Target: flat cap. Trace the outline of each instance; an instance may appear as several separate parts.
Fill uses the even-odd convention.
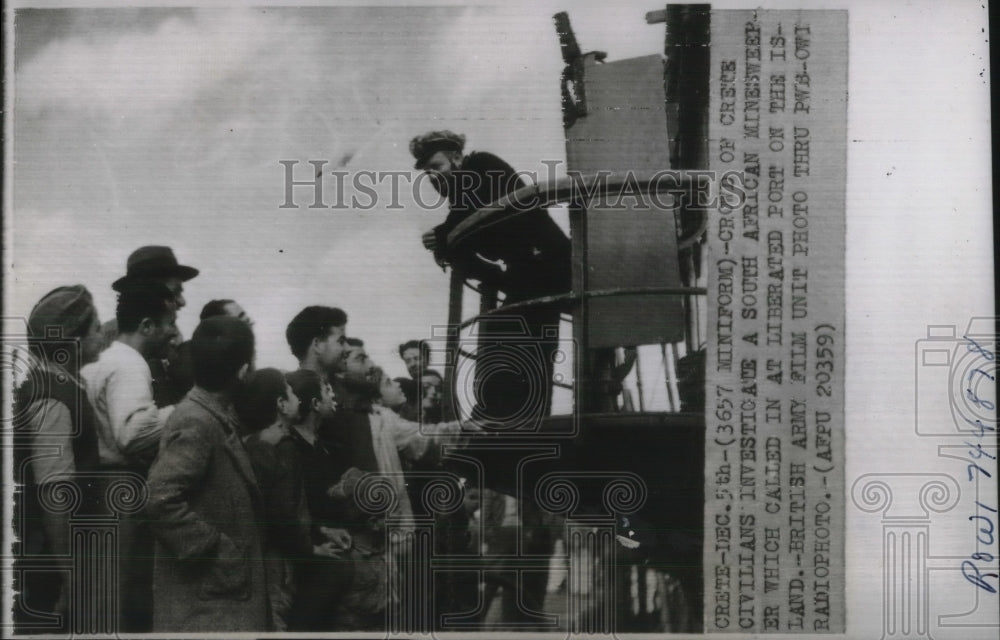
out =
[[[432,131],[413,138],[410,143],[410,151],[416,160],[414,167],[422,170],[430,158],[436,151],[447,150],[462,152],[465,144],[465,136],[446,130]]]
[[[61,286],[44,295],[34,307],[29,316],[28,325],[31,336],[36,339],[67,337],[79,334],[93,319],[96,313],[91,294],[83,285]]]

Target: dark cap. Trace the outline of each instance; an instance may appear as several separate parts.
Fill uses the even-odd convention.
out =
[[[134,251],[127,260],[127,274],[112,284],[113,289],[120,292],[126,281],[133,279],[139,279],[177,277],[183,281],[187,281],[197,276],[200,272],[192,267],[179,264],[171,248],[164,246],[144,246]]]
[[[456,151],[460,153],[464,150],[465,136],[446,130],[434,131],[413,138],[410,143],[410,152],[417,159],[414,168],[421,170],[425,167],[426,163],[434,153],[444,150]]]
[[[28,321],[28,325],[31,336],[36,339],[55,338],[64,338],[78,335],[89,323],[93,322],[96,312],[91,295],[87,289],[81,285],[59,287],[44,295],[31,311]]]

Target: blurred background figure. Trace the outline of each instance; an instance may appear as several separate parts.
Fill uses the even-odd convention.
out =
[[[393,379],[398,384],[406,399],[406,403],[397,411],[402,418],[412,421],[419,421],[420,417],[421,395],[419,388],[419,382],[409,377],[398,377]]]
[[[428,343],[419,341],[414,339],[406,342],[399,346],[399,354],[404,363],[411,378],[417,381],[423,372],[429,367],[430,359],[430,347]]]
[[[426,369],[420,377],[421,401],[420,421],[424,423],[434,423],[442,421],[442,399],[443,379],[440,373],[432,369]]]
[[[154,381],[155,397],[159,407],[178,403],[194,385],[191,358],[191,341],[180,342],[180,334],[171,344],[171,348],[166,358],[157,361],[161,374],[158,378],[154,372]],[[253,321],[239,304],[229,298],[209,301],[203,308],[199,317],[200,322],[212,317],[226,316],[238,319],[253,327]]]

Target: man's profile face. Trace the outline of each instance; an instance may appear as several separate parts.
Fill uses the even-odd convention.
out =
[[[180,278],[174,277],[168,277],[161,280],[161,281],[171,293],[174,297],[174,301],[175,305],[178,310],[186,306],[186,301],[183,296],[183,282]]]
[[[419,348],[414,347],[403,350],[402,358],[409,374],[415,381],[424,367],[421,356],[421,352]]]
[[[367,381],[374,367],[374,363],[369,358],[364,347],[352,346],[347,346],[344,358],[344,373],[347,377],[357,381]]]
[[[343,359],[346,343],[345,326],[338,327],[330,327],[329,332],[326,338],[315,343],[319,362],[325,371],[330,372],[341,372],[343,369]]]
[[[225,313],[229,316],[240,320],[252,327],[253,325],[253,321],[239,304],[235,302],[230,302],[225,305],[224,308]]]
[[[176,321],[177,313],[175,308],[170,308],[156,324],[155,322],[153,331],[149,337],[151,354],[157,357],[167,357],[170,353],[171,343],[180,338],[180,333],[176,325]]]
[[[447,180],[456,169],[460,168],[460,156],[454,152],[446,151],[437,151],[425,162],[424,169],[429,175],[432,183],[439,192],[445,193],[447,186]]]
[[[173,362],[178,359],[180,346],[184,341],[181,332],[177,329],[175,324],[175,330],[172,338],[168,341],[162,356],[165,359]]]

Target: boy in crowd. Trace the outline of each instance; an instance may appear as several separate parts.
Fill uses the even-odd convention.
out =
[[[379,392],[379,396],[376,400],[379,405],[391,410],[405,418],[404,413],[407,402],[407,396],[403,389],[399,379],[394,379],[388,376],[380,367],[376,367],[371,377],[377,386]]]
[[[313,550],[308,531],[308,515],[305,509],[304,495],[300,494],[296,485],[296,470],[281,463],[276,454],[276,444],[286,437],[291,424],[299,409],[299,400],[287,383],[282,372],[272,367],[252,372],[241,398],[237,398],[236,409],[244,435],[243,439],[263,501],[265,524],[264,557],[272,626],[274,631],[286,631],[295,591],[291,562],[298,557],[310,555]]]
[[[315,597],[315,590],[307,588],[300,591],[296,588],[296,565],[310,565],[316,556],[338,557],[339,547],[329,540],[311,540],[311,519],[306,501],[302,463],[294,453],[293,427],[321,411],[332,411],[332,399],[324,395],[322,407],[316,397],[300,386],[301,399],[280,370],[268,368],[254,372],[237,407],[243,427],[248,433],[244,440],[262,496],[266,522],[265,556],[273,631],[287,631],[294,600]]]
[[[371,549],[379,540],[374,528],[361,526],[366,517],[342,501],[335,500],[329,496],[341,479],[343,464],[331,454],[318,435],[320,424],[331,417],[336,406],[331,384],[315,372],[304,368],[286,375],[288,385],[300,402],[287,436],[279,441],[275,448],[277,458],[285,466],[296,470],[310,520],[310,534],[314,544],[324,545],[329,553],[321,553],[294,566],[297,590],[292,612],[292,631],[322,631],[360,629],[369,626],[371,614],[379,615],[384,604],[385,592],[366,587],[378,581],[364,580],[365,576],[380,568],[373,566]],[[346,527],[353,529],[354,537],[346,531]]]

